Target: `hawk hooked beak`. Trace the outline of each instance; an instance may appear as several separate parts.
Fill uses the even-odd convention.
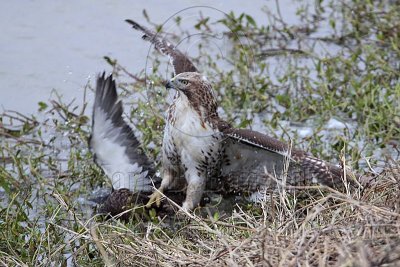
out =
[[[171,81],[172,80],[168,80],[165,86],[167,90],[168,89],[174,89],[174,87]]]

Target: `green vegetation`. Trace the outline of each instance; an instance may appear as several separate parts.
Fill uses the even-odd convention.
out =
[[[400,126],[400,7],[399,1],[316,1],[315,5],[298,8],[299,23],[292,25],[267,10],[265,15],[268,26],[259,24],[248,14],[230,14],[223,18],[200,18],[191,29],[209,36],[218,29],[224,29],[224,58],[214,51],[209,38],[200,43],[195,62],[214,83],[225,118],[240,127],[256,127],[269,134],[289,142],[291,138],[295,145],[327,160],[348,165],[355,171],[372,177],[371,171],[380,173],[363,190],[351,189],[346,195],[335,191],[306,188],[299,194],[289,193],[282,189],[264,203],[237,206],[231,215],[215,213],[208,216],[187,215],[187,220],[176,218],[176,225],[153,214],[152,222],[143,222],[134,218],[128,224],[115,219],[104,221],[91,213],[91,192],[97,188],[107,186],[107,179],[93,162],[86,142],[90,132],[90,119],[83,114],[87,103],[64,103],[62,99],[38,103],[38,116],[27,116],[14,111],[0,114],[0,200],[0,265],[15,266],[45,266],[56,265],[101,266],[114,264],[142,266],[200,265],[297,266],[318,265],[359,266],[400,265],[400,166],[399,162]],[[124,102],[148,155],[156,161],[161,143],[164,112],[168,104],[162,85],[165,74],[161,69],[167,60],[155,53],[150,55],[151,73],[131,73],[118,64],[118,59],[105,58],[113,66]],[[343,127],[330,127],[328,121],[339,121]],[[180,17],[176,17],[177,33],[180,29]],[[88,85],[87,94],[94,93]],[[307,130],[305,134],[299,134],[299,130]],[[174,35],[168,38],[179,41]]]

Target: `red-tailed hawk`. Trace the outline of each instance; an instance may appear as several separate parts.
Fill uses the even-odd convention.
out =
[[[206,187],[215,190],[222,190],[226,192],[249,193],[275,188],[278,180],[290,185],[303,185],[318,183],[333,187],[343,187],[344,173],[342,169],[305,153],[267,135],[251,130],[234,128],[219,117],[217,110],[218,105],[210,82],[197,69],[189,58],[165,39],[133,21],[126,20],[135,29],[143,33],[143,39],[150,41],[158,51],[170,58],[175,76],[166,84],[166,88],[175,90],[176,94],[167,112],[162,149],[162,179],[160,187],[150,196],[149,207],[154,201],[159,205],[162,192],[169,189],[175,182],[183,177],[187,181],[186,198],[181,207],[190,210],[198,205]],[[121,103],[116,100],[115,85],[110,76],[107,80],[104,76],[98,78],[93,118],[93,130],[90,145],[99,164],[111,179],[116,190],[125,187],[132,190],[147,192],[151,182],[149,173],[154,172],[149,161],[138,149],[138,143],[132,131],[123,120]],[[113,174],[120,171],[134,173],[114,178]]]
[[[296,184],[302,180],[329,185],[342,182],[343,173],[341,169],[314,157],[308,156],[305,152],[290,148],[288,145],[268,136],[251,130],[235,129],[228,123],[219,118],[217,111],[218,105],[210,82],[197,69],[186,55],[181,52],[167,40],[133,21],[126,20],[135,29],[144,33],[143,39],[150,41],[158,51],[170,58],[174,71],[175,77],[168,81],[165,87],[177,90],[172,104],[169,107],[163,141],[162,158],[163,173],[161,186],[152,196],[150,201],[155,200],[159,204],[160,192],[166,189],[183,173],[187,183],[186,199],[182,206],[185,209],[191,209],[198,206],[207,181],[219,177],[241,187],[246,186],[248,190],[255,191],[262,188],[262,181],[266,186],[268,178],[265,172],[275,177],[287,176],[286,181]]]

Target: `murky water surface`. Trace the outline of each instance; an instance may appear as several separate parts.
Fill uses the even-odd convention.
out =
[[[252,15],[258,23],[267,23],[266,18],[260,7],[267,4],[272,11],[276,10],[274,1],[209,1],[158,1],[152,0],[142,1],[84,0],[86,1],[74,0],[68,2],[43,0],[23,0],[19,1],[1,1],[0,6],[0,81],[0,110],[8,109],[17,110],[24,114],[37,112],[38,107],[37,103],[53,97],[56,92],[61,95],[66,102],[74,98],[82,100],[84,87],[99,72],[105,70],[110,72],[111,68],[103,59],[104,55],[116,59],[131,72],[135,73],[144,69],[149,48],[149,44],[138,39],[139,33],[135,32],[123,21],[128,18],[147,24],[141,12],[145,9],[153,22],[161,24],[177,13],[192,27],[200,12],[217,20],[223,17],[223,12],[229,13],[232,9],[235,13],[245,12]],[[285,19],[294,21],[294,14],[297,5],[285,5]],[[173,25],[173,21],[169,20],[166,26]],[[88,95],[90,103],[93,95]]]

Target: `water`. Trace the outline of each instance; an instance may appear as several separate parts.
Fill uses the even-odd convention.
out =
[[[142,10],[146,9],[152,21],[158,24],[165,22],[171,16],[185,8],[190,8],[178,13],[191,27],[197,19],[200,11],[205,15],[217,19],[224,17],[220,11],[228,13],[232,10],[236,13],[245,12],[253,16],[258,23],[267,23],[265,15],[260,7],[267,4],[272,11],[276,10],[274,1],[264,1],[258,0],[250,2],[225,0],[218,3],[211,1],[157,1],[153,0],[141,1],[85,0],[87,1],[74,0],[66,2],[62,1],[36,0],[23,0],[19,1],[2,1],[0,5],[0,53],[0,110],[16,110],[24,114],[35,113],[38,109],[38,102],[47,100],[55,97],[55,92],[63,96],[64,102],[68,102],[73,99],[82,100],[84,87],[89,82],[93,84],[93,77],[103,70],[111,71],[111,67],[103,60],[103,56],[108,56],[116,59],[131,72],[135,73],[144,69],[149,48],[149,44],[139,39],[139,33],[135,32],[123,21],[128,18],[135,20],[149,26],[142,15]],[[297,5],[281,3],[285,7],[284,18],[293,21]],[[89,93],[88,102],[92,101],[93,95]],[[208,8],[192,7],[202,5]],[[174,25],[172,21],[166,25]]]

